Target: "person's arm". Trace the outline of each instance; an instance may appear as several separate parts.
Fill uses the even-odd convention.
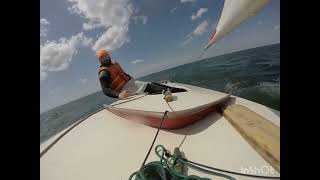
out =
[[[111,89],[110,85],[111,85],[110,73],[106,71],[101,71],[99,75],[99,78],[103,93],[107,96],[111,97],[112,98],[117,98],[119,97],[119,93]]]

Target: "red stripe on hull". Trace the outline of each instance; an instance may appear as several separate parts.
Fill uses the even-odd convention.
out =
[[[212,112],[217,109],[217,106],[211,106],[204,109],[200,110],[196,112],[187,113],[183,115],[174,118],[166,117],[165,118],[162,125],[162,128],[166,129],[170,129],[181,128],[203,118],[211,112]],[[154,127],[159,127],[162,120],[162,117],[150,116],[152,115],[144,114],[138,114],[133,112],[129,112],[123,109],[109,109],[111,112],[125,119],[145,124],[146,125]],[[175,112],[171,112],[169,113],[173,113]]]

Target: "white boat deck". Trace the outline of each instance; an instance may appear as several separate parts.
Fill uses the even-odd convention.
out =
[[[179,88],[183,88],[187,90],[187,92],[172,93],[174,100],[170,102],[170,106],[176,111],[181,111],[189,109],[207,104],[218,100],[226,96],[227,94],[203,88],[188,85],[184,84],[169,83],[165,85],[173,86]],[[127,109],[158,112],[172,111],[168,104],[163,100],[164,95],[160,94],[161,95],[149,95],[145,96],[143,95],[139,95],[133,96],[128,99],[122,100],[117,101],[110,105],[112,105],[120,103],[116,107]],[[132,101],[131,99],[136,99]]]
[[[123,119],[113,114],[106,110],[103,110],[95,114],[79,125],[65,136],[46,153],[40,160],[40,178],[43,180],[83,180],[92,179],[96,180],[103,179],[127,179],[134,172],[139,169],[148,151],[157,129]],[[256,169],[256,175],[277,176],[281,175],[274,170],[268,171],[271,167],[240,135],[226,119],[217,113],[211,113],[210,115],[194,124],[188,126],[182,129],[166,131],[160,131],[159,135],[154,145],[162,144],[164,147],[172,152],[174,148],[180,146],[180,150],[185,154],[186,158],[192,161],[222,169],[244,173],[244,168],[248,169],[251,168]],[[244,105],[268,119],[280,127],[280,112],[266,107],[262,105],[242,99],[237,97],[235,103]],[[225,179],[211,176],[189,169],[188,174],[193,174],[202,177],[210,177],[216,179]],[[57,137],[64,132],[61,132],[40,146],[40,152]],[[159,160],[155,154],[153,149],[149,157],[147,162]],[[238,179],[256,179],[242,176],[230,175]]]

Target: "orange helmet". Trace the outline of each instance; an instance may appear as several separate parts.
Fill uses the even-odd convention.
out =
[[[110,58],[110,57],[109,53],[105,50],[100,50],[97,55],[97,57],[100,61],[103,57],[107,57]]]

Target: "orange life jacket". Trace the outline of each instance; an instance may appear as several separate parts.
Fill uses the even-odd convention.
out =
[[[107,71],[110,73],[111,77],[111,89],[115,90],[113,91],[121,92],[121,90],[129,80],[128,76],[125,74],[120,65],[116,62],[112,63],[111,62],[109,66],[101,66],[98,74],[102,71]]]

